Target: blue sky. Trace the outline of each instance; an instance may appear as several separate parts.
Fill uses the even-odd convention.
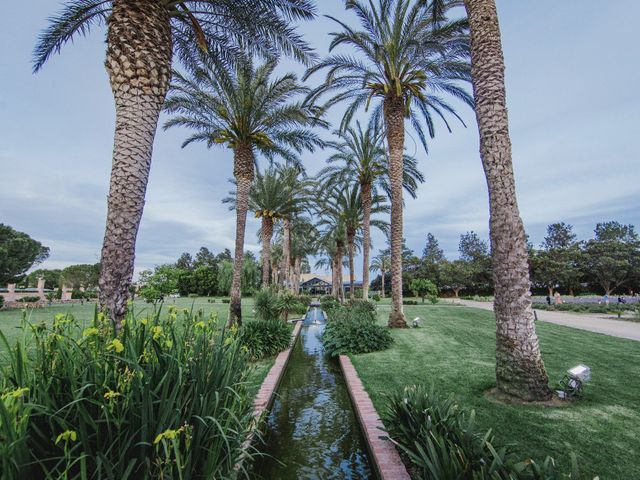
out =
[[[498,0],[505,56],[508,105],[519,203],[525,226],[534,244],[540,244],[547,224],[561,220],[573,224],[579,238],[589,238],[596,222],[612,220],[639,225],[640,173],[637,145],[640,129],[640,99],[632,88],[640,83],[640,47],[634,27],[640,15],[640,3],[632,0],[603,4],[594,0],[540,1],[530,2]],[[51,248],[51,257],[42,265],[48,269],[98,261],[103,234],[113,138],[114,106],[104,66],[105,30],[97,28],[86,38],[78,37],[36,75],[31,74],[31,54],[37,35],[61,3],[48,0],[30,0],[28,9],[18,1],[6,4],[0,22],[0,221],[29,234]],[[175,260],[182,251],[195,252],[202,244],[214,251],[233,247],[235,219],[220,201],[227,193],[232,172],[231,155],[226,149],[208,150],[202,145],[179,148],[187,132],[177,130],[157,133],[144,217],[139,231],[136,270]],[[409,246],[420,254],[428,231],[434,233],[450,258],[457,257],[458,236],[469,229],[488,237],[488,196],[478,152],[478,136],[473,113],[462,105],[456,105],[469,127],[456,126],[450,135],[441,124],[426,156],[409,135],[407,151],[416,155],[427,182],[420,187],[417,200],[406,200],[405,235]],[[326,54],[333,22],[323,17],[299,27],[321,56]],[[344,12],[341,0],[318,1],[318,13],[334,15],[353,23],[353,15]],[[321,151],[302,157],[311,175],[321,169],[328,154]],[[247,248],[258,253],[257,222],[250,217],[247,228]],[[303,68],[288,61],[281,67],[302,74]],[[382,236],[373,236],[374,252],[385,246]],[[329,117],[335,122],[339,117],[338,110]]]

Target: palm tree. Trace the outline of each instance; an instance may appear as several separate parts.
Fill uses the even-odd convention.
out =
[[[357,51],[362,58],[349,55],[331,55],[308,70],[305,78],[323,69],[328,70],[324,83],[312,91],[309,98],[314,100],[326,92],[337,91],[326,103],[326,107],[350,101],[342,121],[341,130],[345,130],[355,112],[363,105],[366,109],[373,99],[381,99],[372,112],[374,121],[384,120],[389,159],[389,171],[391,195],[391,242],[392,308],[389,320],[389,327],[406,327],[402,306],[402,269],[403,207],[402,192],[404,137],[405,133],[404,118],[408,117],[426,151],[427,147],[423,121],[430,136],[434,137],[434,116],[441,118],[449,129],[445,114],[450,114],[462,121],[453,108],[440,97],[441,93],[454,97],[469,105],[473,105],[473,99],[460,83],[470,80],[469,54],[467,24],[465,19],[450,21],[443,18],[435,23],[432,18],[432,9],[426,0],[382,0],[365,2],[357,0],[349,0],[346,7],[357,14],[364,30],[356,31],[341,21],[332,17],[344,30],[333,34],[330,50],[344,44]]]
[[[255,212],[255,218],[261,218],[261,226],[259,232],[262,245],[262,288],[268,288],[270,281],[269,271],[271,262],[271,241],[273,237],[274,223],[289,217],[293,212],[297,211],[298,204],[301,199],[295,190],[295,186],[290,177],[292,172],[277,165],[272,165],[263,174],[258,171],[252,184],[249,196],[249,209]],[[230,210],[235,210],[236,204],[236,190],[230,192],[230,196],[223,199],[222,203],[230,203]],[[231,180],[232,185],[237,186],[235,180]]]
[[[293,162],[297,161],[297,155],[306,149],[311,150],[323,144],[318,136],[306,127],[319,123],[313,113],[313,108],[306,103],[292,100],[297,95],[305,93],[307,89],[299,84],[295,75],[289,74],[276,78],[271,78],[276,65],[276,60],[271,60],[255,68],[250,61],[241,62],[235,69],[229,69],[214,62],[195,68],[193,74],[189,77],[176,72],[165,107],[172,117],[163,127],[185,126],[195,131],[183,143],[183,148],[193,142],[206,142],[207,146],[227,146],[234,151],[234,176],[236,184],[236,229],[234,271],[231,290],[229,324],[241,323],[241,279],[246,216],[249,204],[249,194],[254,177],[255,149],[270,160],[278,156]]]
[[[291,235],[291,254],[293,269],[292,291],[297,294],[300,289],[300,281],[303,263],[309,255],[314,255],[316,252],[316,245],[310,239],[316,238],[318,233],[314,224],[307,217],[294,217],[292,224]]]
[[[339,300],[343,300],[343,267],[344,249],[346,241],[346,230],[343,220],[338,216],[331,216],[324,214],[316,226],[321,230],[316,240],[317,249],[322,257],[316,263],[316,268],[329,266],[332,274],[332,294]]]
[[[388,159],[383,143],[383,133],[379,123],[370,122],[364,131],[359,122],[356,122],[356,127],[348,126],[344,132],[338,131],[334,133],[340,138],[340,142],[334,142],[330,144],[336,151],[327,161],[330,165],[319,173],[320,177],[333,183],[352,180],[360,184],[363,208],[363,298],[368,299],[369,278],[370,230],[371,207],[373,198],[381,188],[390,198],[390,188],[387,175],[388,169]],[[415,199],[418,183],[424,182],[424,177],[417,167],[417,161],[413,156],[403,155],[403,188]]]
[[[350,299],[354,300],[354,282],[355,278],[354,261],[356,242],[356,235],[364,228],[365,212],[359,184],[337,183],[330,181],[321,186],[325,196],[321,214],[340,219],[344,225],[346,238],[349,270],[350,274]],[[376,194],[369,206],[369,214],[389,213],[389,207],[384,203],[385,197]],[[368,218],[370,224],[386,233],[388,227],[387,223],[376,219],[372,220]]]
[[[520,216],[516,197],[508,123],[504,77],[504,63],[497,12],[494,0],[465,0],[471,31],[471,50],[474,93],[476,101],[476,114],[480,136],[480,152],[488,185],[490,205],[490,232],[494,286],[494,308],[497,326],[496,357],[496,375],[498,388],[508,394],[527,400],[545,400],[551,397],[547,375],[541,355],[531,306],[527,248],[524,227]]]
[[[373,258],[371,264],[370,269],[375,272],[379,271],[381,275],[381,297],[385,299],[385,282],[386,272],[388,272],[390,268],[390,256],[381,253]]]
[[[85,35],[97,24],[108,25],[106,60],[105,64],[115,101],[116,113],[113,155],[105,233],[102,249],[99,305],[118,323],[125,315],[134,266],[136,238],[142,214],[152,155],[152,149],[159,115],[169,86],[174,52],[181,59],[187,58],[190,50],[198,47],[232,62],[239,50],[248,50],[251,54],[272,55],[282,51],[304,62],[309,59],[309,48],[289,25],[291,20],[310,19],[315,16],[312,1],[262,0],[241,3],[218,0],[73,0],[65,3],[58,14],[50,18],[48,27],[41,33],[34,51],[34,72],[39,71],[53,53],[59,52],[63,45],[81,35]]]

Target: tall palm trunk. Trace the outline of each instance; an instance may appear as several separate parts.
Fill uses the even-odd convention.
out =
[[[339,299],[341,297],[338,293],[338,251],[336,250],[331,261],[331,295]]]
[[[291,228],[289,219],[285,217],[283,224],[283,251],[282,266],[281,266],[283,278],[282,279],[285,288],[289,288],[289,284],[290,252],[290,234]]]
[[[347,232],[347,244],[348,252],[350,289],[349,296],[350,300],[354,300],[354,284],[355,280],[354,263],[355,237],[355,232]]]
[[[261,226],[262,246],[262,288],[267,288],[269,284],[270,255],[271,251],[271,241],[273,233],[273,219],[268,216],[262,216]]]
[[[544,400],[551,397],[546,370],[540,352],[531,305],[529,273],[525,233],[517,203],[513,170],[504,81],[504,62],[495,0],[465,0],[471,31],[471,49],[473,84],[480,138],[480,152],[488,185],[490,205],[490,231],[494,287],[494,308],[497,326],[496,337],[496,375],[498,388],[506,393],[525,400]]]
[[[381,298],[385,298],[385,279],[386,273],[383,269],[381,272],[381,281],[382,291]]]
[[[118,323],[125,317],[134,267],[136,238],[143,211],[147,184],[151,164],[153,143],[159,115],[168,89],[171,74],[172,44],[170,19],[163,4],[154,0],[114,0],[108,23],[107,51],[105,64],[115,101],[116,115],[113,155],[105,232],[101,255],[101,265],[99,305]]]
[[[362,277],[363,287],[362,298],[368,301],[369,283],[370,244],[370,222],[372,198],[371,184],[368,182],[363,182],[361,185],[361,190],[363,210],[363,273]]]
[[[254,160],[252,146],[240,144],[234,148],[234,176],[237,184],[236,199],[236,234],[233,273],[230,295],[230,307],[228,325],[238,324],[242,324],[241,313],[241,282],[243,266],[244,246],[244,241],[250,189],[254,174]]]
[[[391,94],[385,98],[383,107],[386,127],[389,158],[389,172],[391,191],[391,273],[392,307],[388,323],[390,328],[403,328],[407,326],[403,311],[402,284],[402,251],[403,229],[403,208],[402,199],[404,132],[405,103],[403,98]]]
[[[294,293],[298,294],[300,290],[301,265],[301,261],[302,261],[301,257],[297,256],[295,257],[294,266]]]
[[[337,285],[338,297],[342,302],[344,299],[343,268],[344,246],[344,241],[338,241],[336,245],[336,267]]]

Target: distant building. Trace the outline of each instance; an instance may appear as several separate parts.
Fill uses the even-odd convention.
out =
[[[312,273],[303,273],[300,277],[300,293],[306,293],[312,295],[322,295],[331,293],[331,276],[323,275]]]

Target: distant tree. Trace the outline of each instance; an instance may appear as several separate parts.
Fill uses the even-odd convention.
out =
[[[580,259],[580,249],[571,225],[561,222],[552,224],[547,227],[547,233],[541,245],[541,250],[533,251],[529,258],[531,266],[533,284],[547,287],[550,297],[558,284],[572,291],[579,281],[580,273],[579,263]]]
[[[193,260],[192,255],[187,252],[183,252],[176,262],[175,266],[180,269],[183,270],[192,270],[193,268]]]
[[[437,239],[433,234],[429,233],[428,232],[425,247],[423,250],[421,262],[421,277],[428,279],[437,284],[440,284],[439,271],[442,264],[446,259]]]
[[[8,283],[18,282],[24,274],[33,266],[42,262],[49,256],[49,248],[35,240],[25,233],[17,231],[5,224],[0,224],[0,285],[4,286]]]
[[[217,292],[218,280],[218,273],[217,264],[214,266],[198,266],[193,272],[193,281],[194,291],[191,293],[196,293],[201,296],[213,296]]]
[[[415,279],[411,281],[410,288],[414,296],[422,299],[423,304],[425,299],[427,296],[433,304],[437,302],[438,290],[437,286],[432,281],[425,279]]]
[[[49,289],[54,290],[60,288],[60,283],[62,271],[61,269],[39,269],[32,272],[27,275],[24,281],[25,286],[33,288],[37,286],[38,280],[39,278],[43,278],[45,281],[45,289]]]
[[[83,264],[71,265],[63,269],[61,275],[62,281],[65,285],[74,289],[85,288],[93,288],[97,286],[99,281],[101,266],[99,262],[95,264]]]
[[[252,252],[248,251],[244,253],[241,281],[241,291],[247,294],[251,294],[260,288],[261,278],[261,267],[257,260],[255,254]]]
[[[446,261],[441,264],[440,273],[441,288],[449,288],[453,291],[456,298],[459,297],[459,291],[470,286],[472,281],[473,271],[471,263],[467,261],[459,259],[450,262]]]
[[[459,247],[460,259],[469,263],[472,272],[471,283],[469,286],[477,290],[485,289],[491,286],[491,278],[492,274],[491,259],[488,243],[480,238],[475,232],[470,231],[460,236]]]
[[[158,265],[152,270],[146,270],[140,273],[138,282],[143,288],[153,289],[163,295],[172,294],[178,292],[178,279],[183,271],[170,264]]]
[[[232,254],[228,248],[225,248],[223,251],[216,255],[216,258],[217,262],[230,261],[232,262],[233,260]]]
[[[194,271],[190,270],[184,270],[180,269],[180,272],[177,279],[177,287],[178,293],[182,296],[187,296],[192,293],[196,293],[196,287]],[[216,285],[217,283],[217,277],[216,279]]]
[[[218,294],[228,296],[230,292],[233,273],[233,260],[224,260],[219,263],[218,269],[218,273],[217,284]]]
[[[212,267],[217,265],[218,261],[217,257],[206,247],[201,247],[197,253],[196,252],[195,258],[193,262],[193,268],[197,268],[203,266],[208,266]]]
[[[370,270],[374,272],[378,271],[380,272],[381,292],[381,297],[385,299],[385,281],[387,273],[390,271],[390,256],[384,252],[382,252],[373,258],[370,266]],[[372,284],[376,282],[376,280],[373,281]]]
[[[634,225],[622,225],[616,222],[597,223],[595,230],[595,238],[585,242],[583,249],[585,272],[592,281],[603,289],[606,294],[610,294],[621,286],[632,281],[640,262],[640,240],[634,229]]]

